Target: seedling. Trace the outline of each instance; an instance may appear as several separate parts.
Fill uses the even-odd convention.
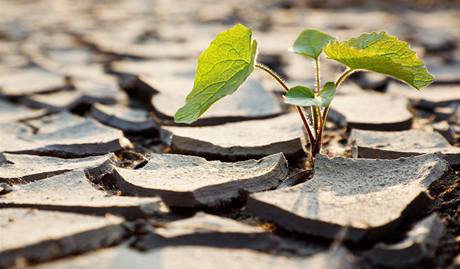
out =
[[[285,92],[284,101],[289,104],[295,105],[308,135],[309,142],[309,150],[308,154],[310,162],[321,151],[323,132],[330,106],[337,89],[346,78],[355,71],[362,70],[372,71],[393,77],[413,87],[418,90],[430,84],[433,80],[433,76],[429,73],[424,64],[410,48],[407,43],[383,32],[366,33],[346,41],[339,41],[329,35],[313,29],[306,30],[299,35],[289,50],[308,58],[314,63],[315,71],[315,87],[300,85],[290,87],[272,70],[256,61],[257,53],[257,42],[252,39],[251,29],[239,24],[219,34],[206,50],[199,56],[194,86],[186,98],[186,104],[175,113],[175,122],[189,124],[197,120],[213,104],[222,98],[235,92],[240,86],[256,68],[266,72],[281,85]],[[324,52],[328,58],[345,65],[346,69],[335,81],[329,81],[322,85],[320,78],[320,56]]]

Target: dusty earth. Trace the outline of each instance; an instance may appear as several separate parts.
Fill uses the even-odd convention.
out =
[[[212,1],[126,0],[104,1],[4,1],[0,2],[0,268],[340,268],[460,268],[460,7],[456,1]],[[386,31],[410,42],[436,79],[432,85],[419,93],[389,78],[367,73],[355,73],[336,94],[327,125],[323,154],[317,158],[314,172],[305,169],[305,137],[300,121],[292,108],[282,104],[282,90],[265,74],[256,71],[237,93],[217,105],[191,126],[175,125],[171,117],[193,85],[196,59],[217,33],[236,23],[243,23],[251,27],[259,44],[259,60],[281,74],[289,85],[312,84],[313,68],[308,61],[287,51],[299,32],[307,28],[317,28],[342,40],[367,31]],[[343,67],[324,59],[321,69],[323,80],[334,80]]]

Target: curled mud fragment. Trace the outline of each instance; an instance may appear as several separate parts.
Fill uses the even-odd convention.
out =
[[[410,222],[421,217],[431,204],[432,199],[427,190],[431,183],[443,176],[449,169],[448,162],[436,155],[428,154],[412,157],[389,160],[334,158],[330,159],[325,156],[318,156],[315,161],[315,172],[313,177],[304,183],[292,187],[250,195],[245,209],[259,218],[273,223],[282,229],[294,233],[326,238],[332,240],[336,238],[340,231],[346,228],[344,240],[352,242],[375,242],[383,239]]]
[[[216,161],[208,161],[199,157],[171,154],[151,154],[148,158],[148,162],[142,167],[138,169],[130,169],[115,167],[110,164],[93,169],[87,169],[86,173],[93,181],[102,183],[108,186],[113,186],[126,195],[146,197],[161,197],[170,207],[198,208],[203,207],[220,207],[239,200],[245,197],[244,193],[250,193],[269,190],[277,187],[287,174],[287,162],[283,154],[276,154],[257,160],[250,160],[232,163]]]
[[[290,113],[285,115],[269,119],[246,121],[215,126],[197,127],[183,127],[163,126],[161,130],[161,138],[164,143],[170,147],[174,153],[195,155],[211,159],[228,160],[232,161],[259,158],[281,152],[289,159],[299,157],[305,155],[303,150],[301,138],[304,134],[301,121],[297,113]]]
[[[82,253],[97,249],[105,246],[109,246],[121,241],[126,232],[122,225],[123,219],[112,216],[101,217],[59,212],[16,208],[6,209],[4,208],[0,210],[0,225],[2,228],[2,243],[0,246],[0,267],[5,268],[27,264],[49,261],[58,258],[68,256],[73,254]]]

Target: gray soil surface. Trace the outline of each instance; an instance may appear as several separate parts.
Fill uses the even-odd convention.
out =
[[[460,165],[460,148],[451,145],[442,135],[437,132],[430,132],[412,129],[414,130],[394,132],[382,132],[374,131],[352,130],[350,138],[353,148],[353,153],[354,157],[371,158],[386,158],[390,159],[409,156],[439,152],[445,155],[451,166],[456,166]]]
[[[48,210],[80,213],[103,216],[107,214],[120,215],[126,218],[131,219],[148,216],[159,215],[165,210],[165,206],[160,199],[155,198],[126,197],[106,192],[99,187],[91,184],[86,178],[83,170],[77,170],[28,183],[15,185],[9,193],[0,196],[0,207],[5,208],[35,208],[44,210]]]
[[[351,0],[240,0],[208,1],[147,0],[85,1],[24,0],[0,2],[0,268],[328,268],[459,268],[460,239],[460,174],[458,160],[460,141],[460,3],[452,0],[422,1],[399,0],[377,1]],[[362,71],[354,73],[339,88],[326,124],[322,153],[313,170],[305,166],[308,142],[296,109],[283,103],[284,89],[266,73],[257,68],[236,94],[224,98],[192,125],[174,124],[172,117],[193,85],[198,57],[218,33],[238,23],[250,27],[258,44],[257,61],[276,71],[290,88],[298,84],[314,88],[315,74],[311,60],[288,51],[299,33],[313,27],[343,41],[365,32],[384,31],[407,41],[435,77],[433,84],[419,91],[382,75]],[[321,83],[335,81],[346,68],[322,55],[321,60]]]
[[[279,152],[283,152],[287,158],[298,157],[304,155],[303,151],[301,139],[304,134],[298,113],[290,113],[285,115],[269,119],[249,121],[244,121],[236,123],[229,123],[217,126],[195,127],[177,127],[163,126],[161,132],[161,138],[163,142],[171,147],[172,151],[176,153],[196,155],[212,159],[235,160],[258,158]]]
[[[314,176],[309,180],[294,187],[251,195],[246,207],[249,212],[282,228],[292,232],[334,239],[342,229],[348,229],[343,239],[355,242],[365,241],[372,242],[383,239],[395,231],[403,220],[407,221],[426,210],[433,201],[427,192],[429,186],[448,172],[449,167],[447,162],[438,156],[434,155],[423,155],[417,157],[393,160],[353,159],[335,158],[329,159],[325,156],[316,157]]]
[[[405,130],[411,128],[413,116],[408,109],[408,99],[375,93],[350,93],[352,94],[341,95],[337,95],[332,104],[331,109],[343,115],[347,123],[348,128],[352,129],[352,128],[368,130],[383,130],[388,131]]]
[[[5,268],[17,264],[21,259],[35,262],[44,261],[60,257],[92,250],[113,244],[121,240],[125,233],[124,229],[122,225],[123,220],[119,218],[111,216],[105,217],[98,217],[86,215],[29,209],[0,209],[2,233],[2,242],[0,250],[0,266]]]
[[[279,153],[259,160],[252,160],[230,163],[215,161],[208,161],[199,157],[170,154],[153,154],[148,156],[146,164],[141,168],[135,170],[111,166],[92,169],[85,171],[93,181],[105,181],[106,185],[114,185],[126,195],[149,197],[159,196],[169,205],[175,207],[198,207],[202,206],[213,207],[220,207],[239,199],[244,192],[249,193],[269,190],[278,186],[287,175],[287,162],[283,154]]]
[[[235,94],[224,99],[211,108],[196,122],[192,125],[201,125],[222,124],[227,122],[248,120],[253,119],[274,117],[282,113],[281,106],[276,96],[272,93],[268,91],[262,86],[260,82],[254,79],[248,79]],[[184,103],[185,98],[193,86],[193,77],[184,81],[183,83],[177,83],[175,77],[171,77],[170,80],[174,81],[175,85],[170,89],[166,91],[162,90],[160,94],[152,96],[152,105],[160,118],[167,120],[172,121],[175,113]]]

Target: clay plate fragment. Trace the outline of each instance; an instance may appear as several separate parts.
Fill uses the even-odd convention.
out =
[[[234,220],[224,218],[203,213],[199,213],[192,217],[182,220],[170,222],[157,228],[152,232],[140,237],[132,246],[143,251],[155,249],[162,247],[179,246],[196,246],[211,247],[231,249],[248,249],[271,252],[286,250],[288,249],[294,252],[309,255],[319,252],[325,249],[321,246],[313,244],[305,244],[289,240],[283,239],[257,226],[252,226],[238,222]]]
[[[246,207],[248,212],[264,220],[272,222],[281,228],[290,232],[332,239],[336,238],[339,232],[348,227],[343,239],[353,242],[375,242],[393,233],[408,221],[419,216],[431,205],[432,199],[426,191],[430,184],[445,174],[449,168],[448,163],[437,155],[426,155],[390,160],[358,159],[338,158],[329,159],[325,156],[317,156],[315,163],[315,172],[313,178],[301,184],[292,187],[250,195]]]
[[[430,86],[420,91],[416,91],[405,85],[396,83],[392,83],[387,91],[391,94],[408,98],[415,107],[425,109],[432,110],[437,107],[447,106],[453,103],[460,103],[460,95],[459,93],[460,89],[460,85],[450,85]]]
[[[86,170],[87,175],[95,181],[101,181],[106,184],[116,186],[123,194],[146,197],[159,196],[170,206],[177,207],[219,207],[237,200],[241,198],[241,192],[254,192],[263,191],[275,188],[287,176],[287,162],[282,154],[272,155],[259,160],[251,160],[232,163],[228,163],[217,161],[208,161],[199,157],[170,154],[153,154],[148,157],[148,163],[140,169],[126,169],[112,166]]]
[[[447,64],[440,66],[439,65],[435,66],[429,67],[430,72],[434,77],[434,84],[444,85],[449,84],[449,85],[456,84],[458,85],[460,83],[460,79],[458,75],[458,71],[460,67],[460,66],[457,62],[453,64]]]
[[[0,76],[0,95],[11,97],[19,97],[39,93],[54,92],[65,88],[66,86],[64,78],[41,69],[37,68],[30,68],[28,69],[20,69],[12,71],[11,72]]]
[[[127,197],[111,195],[88,182],[82,169],[35,181],[27,184],[15,185],[11,192],[0,196],[0,208],[33,208],[45,210],[51,210],[98,215],[103,216],[108,213],[122,216],[129,219],[155,215],[159,215],[166,211],[164,206],[159,198],[149,198]]]
[[[353,74],[351,78],[357,85],[363,89],[371,89],[376,91],[383,92],[386,90],[388,85],[391,80],[390,78],[384,75],[376,73],[363,71],[364,72],[357,72]]]
[[[454,144],[457,142],[457,135],[460,134],[460,128],[459,130],[460,125],[455,124],[450,124],[446,121],[439,121],[441,122],[434,123],[432,124],[433,130],[434,130],[442,135],[449,143]],[[459,137],[459,142],[460,140],[460,135]],[[459,119],[460,121],[460,116]]]
[[[269,119],[247,121],[235,123],[229,123],[217,126],[197,127],[181,127],[163,126],[161,132],[161,138],[163,142],[171,147],[174,153],[202,156],[209,159],[232,160],[230,161],[259,158],[280,152],[284,153],[287,158],[294,158],[304,155],[302,147],[301,137],[304,135],[300,118],[297,113],[289,113],[289,114]]]
[[[118,89],[115,84],[107,82],[98,82],[87,80],[78,80],[73,84],[75,84],[73,89],[51,93],[41,94],[36,94],[23,98],[22,102],[26,105],[33,108],[46,108],[51,111],[60,111],[64,110],[80,112],[85,111],[92,105],[97,103],[108,104],[115,104],[118,100],[122,100],[126,97]]]
[[[428,132],[413,129],[413,130],[390,132],[367,131],[359,130],[353,130],[350,137],[353,145],[353,153],[354,157],[388,159],[392,159],[429,153],[434,153],[439,152],[445,155],[451,166],[455,166],[460,165],[460,148],[452,146],[442,135],[436,132]]]
[[[113,106],[109,106],[98,104],[93,106],[91,111],[91,115],[100,122],[104,124],[121,130],[127,133],[146,133],[153,134],[157,133],[159,128],[156,122],[150,117],[148,112],[144,110],[130,108],[119,105]]]
[[[378,130],[385,131],[407,130],[411,128],[413,116],[407,108],[409,102],[403,97],[398,97],[390,95],[386,95],[377,93],[362,93],[358,94],[336,95],[330,110],[343,115],[350,129]]]
[[[108,154],[100,156],[72,159],[64,159],[52,157],[40,156],[33,155],[0,153],[0,182],[17,183],[25,183],[64,173],[73,170],[93,167],[97,167],[108,161],[112,156],[112,154]]]
[[[45,264],[32,268],[37,269],[80,268],[120,269],[129,268],[134,265],[140,269],[150,269],[154,268],[171,269],[181,268],[186,269],[208,269],[223,268],[230,269],[253,268],[272,268],[295,269],[304,268],[327,269],[348,269],[357,268],[354,259],[345,249],[341,248],[323,252],[309,257],[301,257],[276,255],[245,249],[232,249],[192,246],[176,246],[161,248],[146,252],[141,252],[125,247],[119,247],[106,249],[76,257]]]
[[[440,240],[444,233],[445,226],[441,220],[437,215],[433,214],[418,222],[407,234],[406,238],[399,242],[394,244],[388,244],[382,243],[378,244],[371,250],[366,252],[364,256],[374,265],[386,266],[392,268],[417,268],[422,265],[421,263],[433,258]]]
[[[123,135],[121,131],[105,126],[91,119],[84,119],[64,113],[57,114],[24,124],[0,124],[0,150],[11,153],[41,155],[70,158],[100,155],[120,150],[130,142]]]
[[[17,121],[41,116],[45,114],[45,110],[39,110],[27,109],[29,108],[19,106],[16,104],[11,103],[5,100],[0,100],[0,123],[14,122]]]
[[[110,73],[117,75],[125,75],[129,74],[134,75],[141,77],[143,76],[153,78],[176,77],[180,77],[192,79],[194,78],[196,66],[196,60],[192,59],[184,60],[174,60],[170,59],[162,60],[130,60],[112,61],[108,67]]]
[[[48,261],[54,259],[74,254],[87,252],[102,247],[112,245],[122,239],[125,234],[125,230],[122,226],[122,219],[112,216],[100,217],[58,212],[26,209],[0,209],[0,227],[2,227],[2,244],[0,244],[0,267],[4,268],[13,266],[18,262],[19,267],[24,264]]]
[[[223,123],[247,120],[273,117],[281,114],[282,110],[279,102],[276,96],[272,93],[264,89],[260,82],[254,79],[248,79],[235,94],[224,98],[209,109],[201,118],[192,124],[195,126],[214,125]],[[164,120],[164,124],[173,124],[173,119],[176,112],[184,103],[185,98],[193,87],[193,79],[178,78],[174,78],[159,80],[166,85],[164,90],[160,90],[160,94],[152,96],[152,104],[158,117]]]

